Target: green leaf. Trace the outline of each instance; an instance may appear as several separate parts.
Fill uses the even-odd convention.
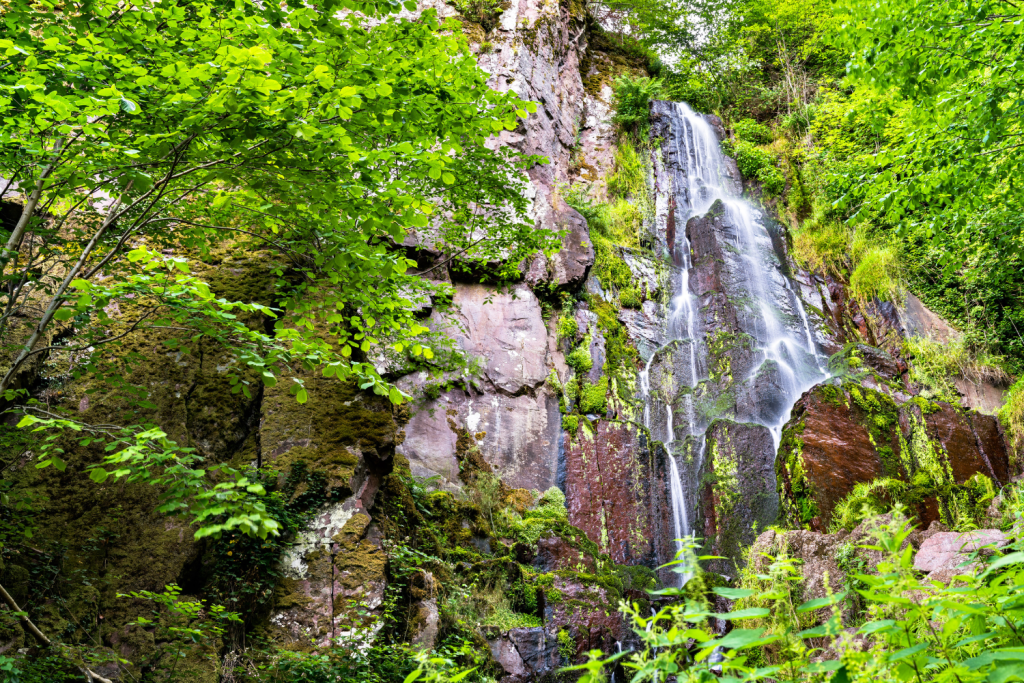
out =
[[[762,643],[762,635],[766,629],[759,628],[757,629],[735,629],[722,638],[712,641],[706,644],[729,649],[742,649],[756,643]]]
[[[735,600],[749,597],[755,594],[755,590],[723,587],[713,587],[713,592],[718,595],[730,599]]]
[[[296,394],[296,399],[299,404],[306,404],[308,397],[307,392],[304,388],[300,388]]]
[[[796,612],[800,613],[816,609],[827,606],[833,605],[845,599],[847,592],[835,594],[821,598],[813,599],[805,602],[796,608]]]
[[[65,307],[61,307],[55,311],[53,317],[55,320],[63,322],[75,317],[77,311],[73,308]]]
[[[26,414],[21,419],[16,426],[18,428],[23,428],[37,423],[41,421],[34,416]]]
[[[98,467],[90,470],[89,475],[90,479],[97,483],[102,483],[108,478],[109,474],[105,469]]]
[[[888,656],[888,661],[893,662],[909,657],[928,648],[930,644],[926,642],[914,646],[902,649]]]
[[[988,683],[1004,683],[1014,680],[1024,680],[1024,666],[1017,664],[1004,664],[997,667],[990,672],[987,679]]]
[[[724,613],[715,613],[714,616],[721,619],[736,620],[764,617],[770,615],[770,610],[765,608],[749,608],[741,610]]]
[[[984,578],[992,572],[1007,566],[1024,562],[1024,551],[1018,551],[998,558],[988,565],[987,569],[981,574],[979,578]]]
[[[866,623],[858,629],[858,633],[863,634],[870,634],[878,632],[885,632],[891,629],[896,624],[895,620],[880,620]]]

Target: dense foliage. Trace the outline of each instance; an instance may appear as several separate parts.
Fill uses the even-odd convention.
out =
[[[1024,554],[1019,536],[1003,551],[987,550],[971,553],[955,583],[920,581],[913,568],[913,547],[906,542],[914,526],[898,511],[889,516],[873,519],[873,539],[852,551],[877,558],[870,565],[863,561],[849,575],[850,591],[804,601],[796,588],[802,578],[799,566],[784,554],[760,559],[741,576],[742,588],[714,587],[710,593],[736,602],[731,613],[713,613],[705,600],[688,597],[649,616],[628,605],[621,605],[642,645],[637,652],[605,658],[593,651],[589,662],[575,668],[588,672],[579,680],[594,683],[604,680],[601,671],[618,660],[635,681],[652,681],[673,674],[679,681],[747,681],[770,680],[807,681],[1009,681],[1022,679],[1024,611]],[[848,596],[855,593],[861,603],[854,624],[842,610]],[[736,625],[726,633],[716,633],[715,619],[728,619]],[[685,589],[665,589],[668,594],[687,595]]]
[[[444,302],[448,286],[412,274],[418,263],[395,245],[411,241],[431,248],[446,266],[469,268],[492,264],[496,280],[516,278],[521,259],[551,245],[553,236],[526,219],[522,167],[537,160],[484,146],[493,133],[514,127],[533,105],[488,89],[461,35],[426,11],[418,21],[389,19],[397,5],[351,5],[379,20],[303,6],[269,7],[259,3],[64,3],[52,6],[18,1],[2,6],[6,62],[0,72],[0,174],[17,216],[1,256],[4,286],[0,293],[0,349],[9,363],[0,390],[9,401],[20,398],[19,372],[39,354],[65,359],[68,378],[91,378],[134,403],[138,424],[95,426],[29,402],[23,426],[81,432],[116,451],[89,473],[97,483],[109,476],[172,486],[162,510],[188,513],[209,534],[237,527],[265,536],[279,528],[247,495],[259,487],[233,470],[217,483],[196,465],[199,459],[146,420],[147,390],[132,374],[138,354],[123,352],[143,334],[173,351],[217,350],[224,354],[233,392],[250,395],[285,378],[296,401],[305,403],[309,373],[354,382],[400,403],[404,396],[379,374],[388,356],[429,364],[434,355],[415,307],[432,296]],[[253,251],[272,276],[255,300],[226,298],[191,270],[215,249]],[[63,451],[50,436],[38,465],[64,468]]]

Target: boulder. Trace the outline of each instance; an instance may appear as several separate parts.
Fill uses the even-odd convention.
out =
[[[591,554],[583,552],[556,534],[550,534],[538,539],[536,554],[532,559],[532,564],[538,572],[545,573],[561,570],[580,570],[590,573],[596,572],[596,560]]]
[[[914,569],[928,574],[928,579],[948,583],[955,575],[971,573],[977,569],[976,565],[969,565],[970,555],[983,548],[997,549],[1006,546],[1009,540],[1003,532],[991,528],[962,533],[952,532],[936,533],[923,542],[914,558]]]
[[[788,524],[824,531],[829,528],[835,506],[858,485],[884,477],[906,481],[914,513],[923,525],[939,519],[955,524],[956,505],[949,503],[949,495],[964,495],[964,488],[977,473],[1000,485],[1010,480],[1009,453],[994,417],[917,397],[913,399],[884,385],[867,386],[850,381],[831,380],[813,387],[800,398],[783,430],[776,470],[783,514]]]
[[[556,575],[545,610],[545,626],[548,639],[557,641],[557,635],[560,630],[566,630],[576,643],[575,653],[584,653],[596,648],[608,653],[615,649],[615,643],[625,641],[631,632],[621,614],[617,610],[618,597],[603,586],[585,582],[575,577]]]
[[[551,282],[560,286],[577,287],[585,280],[595,260],[595,251],[589,236],[587,220],[574,209],[563,204],[554,213],[555,228],[564,232],[561,249],[550,257]]]

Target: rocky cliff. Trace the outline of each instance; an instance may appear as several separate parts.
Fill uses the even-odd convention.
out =
[[[564,200],[571,187],[586,188],[592,201],[607,199],[606,180],[617,171],[610,82],[620,72],[644,73],[646,62],[609,42],[575,4],[514,0],[472,16],[439,4],[440,14],[459,18],[494,86],[538,103],[538,112],[495,142],[549,159],[528,170],[534,221],[564,232],[561,251],[523,264],[521,282],[506,290],[436,261],[438,255],[412,238],[403,246],[433,278],[452,283],[455,295],[448,310],[423,309],[432,330],[446,330],[474,362],[460,373],[394,372],[391,378],[415,400],[399,408],[333,380],[309,378],[309,403],[298,405],[283,389],[267,388],[248,399],[231,392],[218,357],[169,352],[153,339],[137,340],[157,422],[212,461],[259,467],[289,532],[277,543],[236,537],[196,542],[188,529],[155,513],[156,493],[142,484],[93,484],[81,472],[100,452],[69,440],[66,472],[34,469],[31,436],[5,425],[3,485],[33,510],[37,541],[2,554],[1,580],[46,632],[135,662],[98,666],[98,672],[115,679],[166,656],[158,632],[137,622],[151,607],[117,595],[178,584],[186,594],[226,602],[246,614],[244,623],[189,651],[184,666],[193,680],[227,680],[230,658],[252,638],[279,648],[307,651],[383,637],[432,647],[453,632],[474,640],[495,674],[509,681],[541,680],[593,647],[610,651],[630,637],[615,609],[620,599],[647,602],[646,589],[679,581],[676,573],[658,568],[675,556],[679,536],[694,534],[709,553],[727,558],[705,568],[731,578],[760,531],[775,523],[795,529],[777,538],[808,549],[829,529],[855,527],[851,496],[881,509],[896,501],[910,505],[922,521],[955,525],[976,515],[984,493],[1019,473],[995,419],[964,407],[918,398],[899,345],[913,314],[879,302],[863,308],[848,299],[843,282],[795,269],[788,259],[787,230],[755,199],[760,191],[717,146],[728,135],[722,121],[654,102],[650,136],[638,145],[646,189],[629,197],[640,209],[641,239],[628,243],[603,235]],[[261,299],[259,258],[222,254],[208,260],[202,273],[214,289]],[[86,420],[116,419],[118,408],[73,382],[48,383],[41,374],[27,383],[37,395],[77,410]],[[0,622],[0,653],[32,644],[17,620]],[[720,159],[711,193],[698,159]],[[26,516],[5,506],[5,522]]]

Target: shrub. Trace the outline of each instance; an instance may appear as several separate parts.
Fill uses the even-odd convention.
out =
[[[608,192],[623,198],[645,195],[648,191],[646,180],[647,166],[645,159],[644,149],[639,149],[627,136],[620,140],[615,157],[615,171],[608,179]]]
[[[627,264],[620,256],[617,247],[607,239],[599,235],[592,235],[592,241],[595,251],[595,261],[592,272],[600,281],[602,287],[606,289],[614,288],[621,289],[628,287],[632,281],[632,272]]]
[[[559,317],[557,328],[557,335],[559,339],[574,339],[578,333],[578,324],[573,316],[567,314]]]
[[[999,418],[1008,435],[1008,440],[1013,452],[1012,456],[1015,463],[1014,471],[1019,471],[1024,455],[1024,378],[1022,378],[1012,386],[1007,395],[1005,404],[999,412]]]
[[[768,198],[781,196],[785,189],[786,181],[784,174],[777,166],[764,166],[758,170],[756,176],[757,180],[761,182],[763,192]]]
[[[713,84],[704,78],[693,73],[686,75],[671,74],[667,76],[663,85],[663,97],[668,100],[685,102],[696,111],[709,113],[716,110],[721,99]]]
[[[898,302],[902,297],[904,289],[901,263],[896,248],[891,246],[870,246],[863,250],[863,257],[858,259],[857,254],[859,250],[855,241],[852,249],[857,265],[850,279],[850,294],[858,301],[863,304],[875,298],[887,301]]]
[[[579,426],[580,415],[573,414],[571,415],[564,415],[562,418],[562,428],[573,437],[576,436]]]
[[[627,130],[632,130],[647,123],[649,118],[649,109],[650,101],[659,97],[663,80],[644,77],[637,77],[627,74],[623,74],[617,78],[614,84],[614,93],[612,105],[614,110],[613,122]]]
[[[933,396],[938,396],[954,404],[958,399],[958,392],[952,380],[957,377],[976,383],[988,381],[997,384],[1009,383],[1010,377],[1000,365],[1006,361],[1003,357],[971,350],[963,337],[942,342],[922,337],[911,337],[906,340],[904,347],[906,353],[913,356],[911,367],[911,378],[925,386]]]
[[[586,414],[602,414],[605,410],[608,387],[609,382],[607,376],[602,376],[596,385],[587,385],[582,388],[580,396],[580,412]]]
[[[591,236],[600,235],[619,245],[636,249],[639,245],[641,232],[643,225],[646,195],[642,195],[638,203],[621,198],[609,203],[594,202],[580,190],[576,186],[568,191],[563,197],[566,203],[579,212],[587,221]],[[643,185],[643,192],[646,192],[646,185]],[[608,182],[613,183],[615,176]]]
[[[882,478],[869,482],[862,482],[855,485],[853,490],[835,506],[832,516],[830,533],[835,533],[842,529],[851,530],[868,517],[888,512],[896,503],[904,501],[910,486],[906,482],[892,478]]]
[[[449,0],[451,4],[467,19],[480,24],[486,32],[496,27],[502,11],[500,0]]]
[[[777,167],[778,158],[773,152],[759,147],[752,143],[742,140],[736,140],[725,146],[726,151],[734,156],[740,171],[746,179],[756,179],[763,168]]]
[[[793,245],[793,254],[799,265],[810,270],[839,277],[845,273],[847,251],[850,239],[848,229],[834,222],[819,224],[810,221],[794,232]]]
[[[772,134],[770,129],[765,125],[757,123],[755,120],[749,118],[738,121],[733,127],[733,132],[736,138],[740,140],[760,145],[769,144],[772,140]]]
[[[639,309],[642,305],[642,299],[639,292],[635,286],[630,286],[620,291],[619,296],[619,301],[621,306],[627,308]]]
[[[568,366],[575,370],[578,375],[588,372],[592,368],[593,362],[589,350],[590,338],[589,334],[577,347],[570,352],[566,358],[566,362]]]

